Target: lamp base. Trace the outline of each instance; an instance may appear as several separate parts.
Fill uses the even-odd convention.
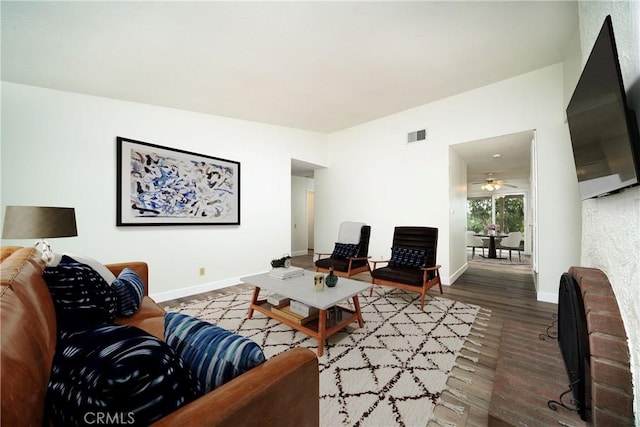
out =
[[[42,255],[41,258],[47,266],[51,265],[55,257],[50,245],[45,239],[41,239],[36,241],[34,245],[37,248],[41,244],[41,251]]]

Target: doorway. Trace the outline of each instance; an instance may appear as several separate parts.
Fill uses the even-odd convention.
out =
[[[307,191],[307,250],[313,253],[314,247],[314,191]]]
[[[314,174],[317,169],[322,168],[321,166],[291,158],[291,247],[289,253],[293,256],[307,255],[309,251],[314,249],[315,187]]]
[[[522,253],[526,253],[529,263],[535,236],[531,225],[535,222],[534,185],[533,164],[535,137],[535,130],[526,131],[452,145],[451,152],[455,159],[450,161],[451,167],[464,169],[458,175],[463,176],[465,187],[461,192],[458,208],[462,208],[462,203],[466,203],[467,215],[456,217],[460,228],[480,233],[486,230],[489,224],[495,224],[500,232],[522,232],[524,240]],[[457,271],[463,271],[470,257],[464,257],[466,246],[465,238],[461,236],[452,242],[450,259],[456,262]]]

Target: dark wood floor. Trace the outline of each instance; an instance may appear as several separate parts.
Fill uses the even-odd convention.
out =
[[[471,385],[451,377],[447,383],[450,387],[463,391],[468,397],[462,398],[445,393],[442,398],[448,403],[465,408],[464,415],[459,415],[444,406],[437,406],[434,413],[437,417],[460,426],[486,426],[488,422],[488,414],[502,329],[504,322],[516,322],[532,325],[543,333],[551,323],[557,310],[557,305],[537,301],[530,265],[507,265],[487,263],[480,261],[469,261],[469,268],[452,286],[444,286],[443,297],[480,306],[491,311],[483,331],[478,332],[480,336],[473,336],[474,341],[483,347],[469,346],[480,350],[480,354],[462,349],[467,356],[479,358],[478,363],[460,363],[476,370],[471,372],[454,368],[458,376],[471,379]],[[306,268],[313,268],[312,254],[305,256],[293,257],[292,265]],[[362,273],[355,278],[370,282],[370,274]],[[440,292],[435,288],[431,288],[429,295],[438,296]]]
[[[480,353],[470,352],[463,349],[463,354],[480,359],[477,364],[471,364],[475,372],[459,370],[459,376],[465,377],[471,380],[471,384],[450,377],[448,386],[466,392],[466,398],[457,397],[447,393],[443,394],[443,399],[451,404],[465,408],[464,415],[458,415],[445,406],[437,406],[434,412],[437,417],[460,426],[486,426],[488,421],[488,413],[502,328],[504,322],[518,322],[536,326],[542,334],[550,324],[557,309],[557,305],[537,301],[535,288],[529,266],[515,266],[488,264],[481,261],[469,261],[469,268],[452,286],[444,286],[444,297],[480,306],[491,311],[479,336],[474,336],[474,341],[481,344]],[[311,254],[292,258],[292,265],[305,268],[313,268],[313,259]],[[165,302],[161,305],[170,307],[193,299],[212,296],[230,290],[226,289],[178,300]],[[365,281],[370,281],[369,273],[362,273],[354,278]],[[428,294],[436,297],[439,293],[434,287]],[[238,285],[238,289],[246,289],[247,285]]]

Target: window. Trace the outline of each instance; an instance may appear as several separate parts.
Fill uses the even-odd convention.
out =
[[[476,232],[477,233],[484,231],[488,224],[492,222],[492,197],[474,197],[467,199],[467,230]]]
[[[506,233],[518,231],[522,232],[524,235],[524,196],[520,195],[514,195],[512,196],[496,197],[495,210],[496,225],[501,232]]]
[[[504,233],[519,231],[524,234],[525,229],[524,224],[524,195],[491,195],[493,196],[471,197],[467,199],[467,230],[477,232],[486,232],[488,224],[495,223],[498,231]]]

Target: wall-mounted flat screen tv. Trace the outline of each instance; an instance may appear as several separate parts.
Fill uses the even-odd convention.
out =
[[[620,68],[611,17],[607,16],[586,63],[566,111],[579,186],[582,200],[608,194],[639,183],[640,171],[640,147],[638,126],[635,114],[628,106]]]

